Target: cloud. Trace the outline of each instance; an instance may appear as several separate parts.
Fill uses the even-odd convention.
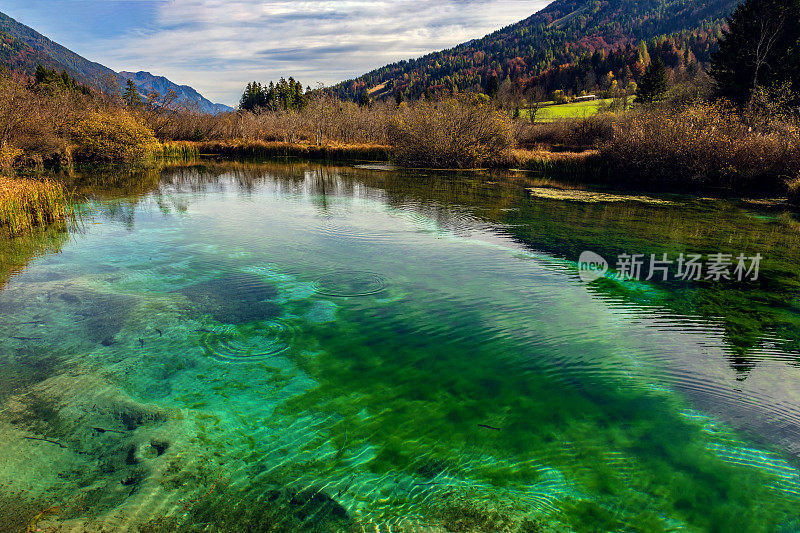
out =
[[[491,0],[456,1],[452,0],[325,0],[321,1],[303,0],[172,0],[157,3],[151,19],[124,32],[83,43],[81,47],[91,58],[118,70],[146,70],[165,76],[178,83],[192,85],[208,98],[230,104],[235,104],[245,83],[252,80],[265,81],[291,75],[308,85],[329,84],[351,78],[388,63],[418,56],[470,40],[527,17],[546,6],[549,1]]]

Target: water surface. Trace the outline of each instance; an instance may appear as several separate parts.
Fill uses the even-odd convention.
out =
[[[55,531],[480,531],[793,531],[800,529],[800,372],[798,368],[798,226],[792,214],[770,203],[677,198],[547,197],[530,194],[531,176],[433,175],[300,164],[207,164],[80,173],[72,178],[75,189],[89,194],[81,227],[3,243],[0,303],[0,521],[8,531],[21,531],[46,508],[39,528]],[[748,283],[580,281],[575,262],[583,249],[613,257],[621,253],[762,253],[760,281]]]

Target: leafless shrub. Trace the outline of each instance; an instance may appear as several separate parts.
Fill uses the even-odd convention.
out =
[[[389,139],[399,163],[409,166],[424,166],[440,168],[464,168],[499,165],[508,161],[510,151],[513,146],[513,129],[507,115],[492,108],[489,104],[469,96],[463,96],[437,102],[420,101],[405,107],[391,123]]]
[[[787,178],[796,176],[800,170],[800,131],[797,126],[789,123],[772,124],[771,131],[753,129],[733,107],[722,102],[696,104],[668,114],[661,108],[646,109],[624,115],[614,123],[614,136],[602,149],[602,154],[620,180],[663,186],[675,185],[767,190],[780,188]]]

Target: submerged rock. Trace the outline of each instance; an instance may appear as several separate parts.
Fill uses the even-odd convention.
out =
[[[201,313],[208,313],[216,320],[222,323],[233,324],[238,324],[273,318],[279,315],[281,311],[280,307],[275,303],[270,301],[277,296],[278,292],[274,286],[265,282],[258,276],[248,273],[234,273],[196,284],[177,291],[198,307]]]
[[[105,347],[114,343],[114,338],[123,327],[131,312],[138,303],[136,298],[132,296],[93,291],[70,286],[66,291],[55,294],[56,301],[68,307],[67,311],[75,323],[81,325],[85,331],[85,338],[96,344],[101,342]]]
[[[140,402],[129,396],[105,376],[94,372],[73,368],[29,387],[8,398],[0,411],[0,449],[9,450],[8,454],[0,454],[0,503],[5,487],[14,487],[26,492],[31,500],[43,505],[53,501],[66,502],[60,519],[69,520],[84,515],[97,516],[118,511],[122,505],[137,505],[132,498],[146,488],[152,493],[158,482],[152,478],[160,469],[173,448],[175,440],[184,434],[182,417],[179,412]],[[0,506],[0,524],[4,524],[8,514]]]
[[[137,299],[133,297],[113,294],[96,293],[86,296],[77,311],[78,316],[86,329],[88,338],[95,343],[99,343],[105,340],[114,338],[124,325],[131,312],[137,303]]]

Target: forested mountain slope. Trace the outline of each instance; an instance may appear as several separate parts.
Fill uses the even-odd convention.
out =
[[[521,87],[542,86],[547,90],[590,91],[618,80],[622,82],[639,79],[652,53],[659,54],[675,76],[683,76],[708,62],[727,16],[739,0],[557,0],[543,10],[522,21],[483,37],[444,51],[432,53],[417,59],[397,62],[335,86],[335,90],[341,97],[358,98],[366,91],[373,97],[390,96],[402,92],[405,97],[416,98],[423,94],[471,90],[491,90],[496,83],[508,80]]]

